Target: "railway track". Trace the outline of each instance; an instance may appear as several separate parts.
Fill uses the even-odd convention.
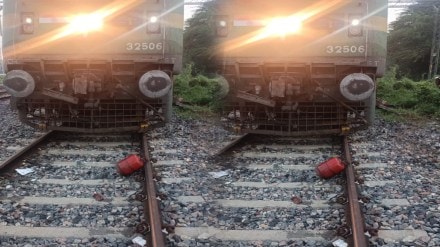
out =
[[[408,165],[398,164],[394,161],[397,152],[394,148],[384,149],[379,149],[378,146],[384,146],[393,147],[391,143],[393,138],[372,139],[359,133],[351,137],[350,145],[352,150],[354,163],[357,164],[356,169],[360,170],[359,174],[360,180],[359,187],[363,198],[365,198],[362,208],[365,216],[365,221],[368,229],[373,229],[370,240],[370,246],[436,246],[435,242],[430,244],[431,236],[435,236],[435,231],[428,227],[425,221],[430,222],[424,218],[432,217],[432,215],[425,215],[426,211],[421,213],[420,208],[426,208],[435,211],[438,204],[435,194],[430,191],[423,183],[427,183],[431,181],[422,181],[423,175],[415,175],[416,179],[405,180],[405,173],[412,173],[412,167]],[[427,197],[425,199],[420,198],[421,193]],[[426,229],[431,229],[431,235]],[[380,145],[376,142],[382,142]]]
[[[178,147],[168,146],[165,139],[152,140],[152,145],[163,147],[152,154],[162,161],[155,164],[156,168],[162,179],[159,183],[161,193],[166,194],[166,200],[162,200],[163,218],[165,223],[175,226],[174,233],[168,235],[169,246],[325,246],[334,241],[339,229],[346,225],[344,205],[338,203],[340,195],[344,194],[343,175],[327,180],[323,180],[317,177],[314,170],[316,165],[335,155],[341,155],[341,140],[323,139],[273,138],[268,140],[263,137],[252,140],[251,144],[245,145],[236,150],[232,156],[212,160],[207,153],[196,157],[187,152],[196,152],[190,146]],[[361,227],[361,236],[354,234],[347,234],[359,238],[365,237],[364,231]],[[357,242],[365,241],[362,246],[366,246],[365,238]],[[354,218],[355,223],[361,219]]]
[[[424,188],[423,184],[427,178],[422,176],[410,181],[403,181],[398,178],[412,169],[408,164],[403,168],[395,163],[395,149],[382,149],[391,138],[376,139],[358,134],[350,137],[349,147],[352,154],[361,201],[359,208],[364,214],[366,229],[356,230],[350,223],[352,214],[346,212],[344,175],[340,175],[327,180],[319,179],[314,170],[316,165],[335,155],[343,156],[340,139],[311,139],[252,137],[222,158],[214,157],[219,147],[233,140],[236,136],[213,132],[210,123],[178,122],[168,127],[155,130],[143,138],[133,141],[131,136],[127,136],[61,135],[47,141],[37,153],[32,154],[18,164],[35,169],[33,173],[21,176],[10,170],[9,175],[0,177],[1,194],[0,207],[0,245],[27,244],[50,246],[68,245],[103,246],[131,246],[135,231],[149,241],[148,246],[330,246],[341,234],[350,246],[364,246],[351,244],[361,235],[366,235],[369,241],[366,246],[437,246],[429,240],[436,236],[435,219],[436,205],[435,188]],[[153,172],[147,169],[129,177],[120,177],[113,165],[131,152],[144,153],[146,160],[151,161],[156,170],[159,192],[155,195],[151,179]],[[145,210],[153,207],[147,202],[154,202],[156,197],[161,199],[160,206],[152,211]],[[413,188],[413,194],[398,193],[395,188]],[[103,202],[93,198],[94,191],[103,196]],[[164,225],[160,226],[158,212],[162,210],[161,215]],[[162,232],[166,233],[165,243],[161,243]],[[44,202],[32,201],[36,198],[44,198]],[[117,207],[112,202],[125,202]],[[145,176],[150,178],[143,182],[139,179]],[[68,200],[64,205],[58,197]],[[429,208],[423,213],[420,208]],[[59,200],[56,204],[49,200]],[[89,204],[81,205],[85,200]]]
[[[386,161],[378,161],[378,155],[385,159],[387,154],[367,148],[365,153],[359,151],[359,146],[367,147],[375,142],[365,143],[362,137],[350,139],[346,146],[354,156],[353,161],[354,176],[350,178],[351,182],[347,183],[344,174],[325,180],[318,177],[314,170],[317,165],[335,155],[347,160],[342,151],[343,139],[310,139],[253,137],[236,149],[228,151],[232,154],[219,158],[212,158],[219,146],[224,146],[238,138],[231,136],[223,139],[218,135],[213,138],[218,141],[209,143],[206,139],[210,133],[209,126],[202,125],[167,131],[159,131],[152,136],[153,156],[160,160],[154,165],[161,179],[158,183],[161,196],[162,220],[173,229],[167,236],[167,246],[329,246],[338,239],[342,239],[350,246],[403,246],[400,244],[417,244],[418,239],[427,236],[425,231],[383,227],[378,212],[385,212],[397,206],[403,200],[386,197],[386,193],[374,199],[371,190],[378,194],[389,181],[380,180],[368,181],[368,175],[386,167]],[[360,191],[356,198],[347,199],[346,185],[351,184],[351,194]]]
[[[97,135],[80,135],[57,133],[48,133],[12,157],[0,163],[3,175],[0,179],[1,193],[0,240],[1,246],[25,245],[58,246],[62,245],[73,246],[132,246],[134,242],[141,244],[145,240],[149,246],[165,246],[160,221],[150,163],[147,139],[124,135],[101,136]],[[138,171],[130,176],[121,176],[117,171],[115,164],[131,153],[140,154],[146,158],[144,171]],[[31,173],[24,175],[17,175],[14,168],[25,168],[32,169]]]

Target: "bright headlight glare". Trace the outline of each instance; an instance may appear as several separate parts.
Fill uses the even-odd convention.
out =
[[[25,23],[28,24],[32,24],[33,23],[33,19],[30,17],[26,17],[25,19]]]
[[[227,24],[226,21],[222,20],[218,22],[218,25],[221,27],[226,27]]]
[[[358,15],[350,15],[348,21],[348,35],[354,37],[359,37],[363,35],[363,26],[361,20],[362,20],[362,16]]]
[[[161,29],[160,21],[159,18],[160,14],[158,13],[149,13],[146,18],[148,21],[146,24],[147,33],[160,33]]]
[[[351,25],[354,26],[358,26],[360,24],[360,20],[358,19],[354,19],[351,21]]]
[[[158,21],[158,17],[154,16],[153,16],[151,17],[150,18],[150,23],[156,23]]]
[[[284,36],[288,34],[294,34],[300,32],[302,28],[302,20],[299,18],[295,16],[290,16],[292,17],[279,18],[275,18],[269,21],[266,26],[265,31],[266,32],[273,35],[277,35]]]
[[[33,34],[34,32],[34,21],[33,14],[31,13],[27,13],[22,15],[21,20],[22,21],[21,30],[23,34]]]
[[[75,17],[70,21],[69,28],[71,31],[79,33],[87,33],[93,31],[97,31],[101,29],[103,25],[103,20],[102,16],[95,14],[89,14],[87,15],[80,15]]]

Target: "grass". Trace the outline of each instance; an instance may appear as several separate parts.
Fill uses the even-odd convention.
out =
[[[440,89],[434,84],[433,80],[429,80],[417,82],[411,80],[407,78],[397,79],[396,76],[395,69],[391,69],[385,76],[378,81],[378,85],[377,96],[385,101],[390,105],[394,106],[398,114],[388,113],[383,113],[384,117],[398,120],[401,119],[408,119],[415,120],[425,118],[440,118]]]

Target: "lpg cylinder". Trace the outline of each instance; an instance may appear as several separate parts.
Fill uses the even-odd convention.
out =
[[[143,162],[141,158],[137,155],[133,154],[131,154],[124,159],[118,162],[117,165],[117,169],[120,174],[125,176],[129,175],[143,167]]]
[[[315,168],[315,170],[318,176],[322,178],[330,178],[340,173],[341,172],[345,169],[345,165],[344,164],[339,158],[333,157],[322,163]]]

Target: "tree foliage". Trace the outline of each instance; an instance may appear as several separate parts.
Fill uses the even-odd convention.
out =
[[[215,28],[213,27],[214,19],[214,6],[213,2],[205,2],[195,13],[192,18],[187,20],[183,38],[184,46],[184,64],[194,64],[193,69],[194,69],[193,73],[208,72],[213,72],[215,68],[214,53],[214,48]]]
[[[422,2],[409,6],[407,10],[401,14],[401,15],[395,22],[391,23],[391,28],[388,39],[388,66],[396,66],[399,68],[398,73],[399,75],[408,77],[415,80],[419,80],[425,78],[429,70],[430,57],[434,26],[435,11],[432,5],[427,5]]]

